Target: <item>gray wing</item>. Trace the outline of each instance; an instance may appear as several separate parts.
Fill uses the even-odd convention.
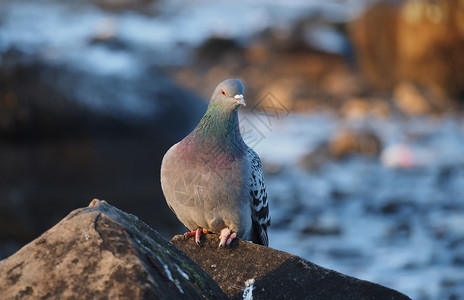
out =
[[[248,157],[251,164],[250,185],[251,206],[252,210],[253,229],[256,233],[256,242],[263,245],[268,246],[268,241],[267,228],[270,224],[269,208],[268,203],[267,194],[264,181],[264,177],[260,158],[252,148],[248,148]]]

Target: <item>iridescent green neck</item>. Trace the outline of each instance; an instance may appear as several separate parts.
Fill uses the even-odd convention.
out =
[[[241,136],[239,125],[238,112],[236,108],[223,107],[223,105],[212,103],[209,106],[205,114],[195,129],[190,135],[190,138],[196,140],[197,143],[205,147],[219,147],[225,150],[237,152],[237,154],[244,152],[246,146]]]

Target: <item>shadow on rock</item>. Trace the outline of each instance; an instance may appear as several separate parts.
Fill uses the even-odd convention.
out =
[[[218,235],[210,234],[205,237],[204,245],[201,249],[192,239],[185,240],[183,236],[175,236],[171,242],[183,251],[215,280],[227,295],[233,299],[243,299],[247,296],[253,299],[409,299],[408,297],[396,291],[374,283],[361,280],[321,267],[292,254],[239,240],[234,241],[229,248],[217,249],[218,241]]]

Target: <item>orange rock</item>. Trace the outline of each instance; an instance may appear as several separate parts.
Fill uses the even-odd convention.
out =
[[[428,100],[424,96],[417,86],[409,82],[400,82],[395,88],[393,92],[394,98],[395,103],[402,112],[408,115],[422,115],[431,112],[431,107]]]
[[[373,87],[384,90],[392,90],[399,82],[406,81],[415,82],[425,87],[440,100],[449,97],[456,97],[464,92],[464,60],[464,2],[457,0],[425,1],[412,0],[404,1],[383,1],[374,5],[369,9],[358,19],[351,24],[349,32],[357,54],[359,66],[363,74]]]
[[[370,156],[375,156],[379,154],[381,150],[382,146],[380,138],[374,133],[368,130],[360,131],[345,130],[341,130],[335,134],[329,143],[329,150],[332,156],[336,158],[342,158],[350,154],[356,153],[365,155]]]

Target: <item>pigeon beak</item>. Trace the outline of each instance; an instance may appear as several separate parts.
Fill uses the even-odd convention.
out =
[[[237,94],[239,95],[235,95],[234,97],[237,101],[237,103],[242,105],[246,107],[247,105],[247,104],[242,94]]]

